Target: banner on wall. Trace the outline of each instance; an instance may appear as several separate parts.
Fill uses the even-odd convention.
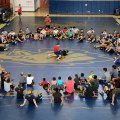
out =
[[[21,5],[23,9],[23,11],[35,11],[35,7],[34,2],[36,0],[14,0],[15,2],[15,11],[17,11],[19,3],[20,5],[21,3]]]
[[[26,0],[26,4],[29,6],[32,5],[32,0]]]
[[[51,1],[120,1],[118,0],[48,0]]]
[[[27,2],[31,2],[33,0],[26,0]]]

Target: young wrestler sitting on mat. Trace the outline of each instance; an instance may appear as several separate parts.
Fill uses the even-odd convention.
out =
[[[69,76],[67,81],[65,81],[65,93],[63,94],[68,95],[74,94],[74,81],[73,81],[71,76]]]
[[[58,88],[55,88],[55,93],[53,93],[52,98],[50,103],[52,104],[54,101],[55,104],[59,104],[63,105],[64,104],[64,100],[63,97]]]
[[[5,51],[9,49],[9,44],[0,44],[0,51]]]
[[[116,98],[120,96],[120,78],[119,78],[115,80],[114,83],[114,90],[112,92],[112,100],[111,104],[114,105],[115,104],[115,100],[118,99]]]
[[[45,89],[48,94],[50,91],[50,85],[48,81],[47,82],[46,78],[43,78],[43,81],[40,83],[38,84],[43,87],[44,91]]]
[[[25,97],[23,104],[19,105],[22,107],[25,106],[26,103],[29,102],[29,104],[34,104],[37,109],[38,107],[38,106],[36,102],[35,96],[33,94],[31,90],[30,89],[27,93],[27,95]]]
[[[114,58],[113,59],[115,64],[120,64],[120,57],[116,57]]]
[[[66,57],[64,56],[68,55],[69,50],[60,50],[60,44],[58,43],[54,46],[53,50],[54,48],[54,54],[48,54],[48,58],[51,57],[55,56],[56,58],[57,56],[57,60],[61,60],[59,59]]]

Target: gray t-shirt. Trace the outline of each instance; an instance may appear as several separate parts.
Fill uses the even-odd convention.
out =
[[[109,71],[105,72],[104,72],[102,76],[102,80],[111,81],[111,75]]]
[[[113,78],[117,78],[118,76],[118,70],[116,69],[112,69],[111,72],[111,74]]]
[[[26,83],[26,77],[24,76],[20,76],[19,81],[20,79],[19,83]]]

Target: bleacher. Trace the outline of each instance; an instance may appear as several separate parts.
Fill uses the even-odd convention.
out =
[[[12,14],[11,15],[11,10],[10,10],[6,7],[1,7],[0,10],[0,23],[8,23]]]

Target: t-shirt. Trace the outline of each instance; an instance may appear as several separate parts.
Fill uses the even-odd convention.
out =
[[[9,34],[8,33],[7,31],[4,31],[0,34],[5,35]]]
[[[73,35],[73,31],[69,31],[68,34],[69,37],[72,37]]]
[[[61,103],[61,99],[62,95],[60,92],[55,92],[54,94],[53,92],[54,102],[55,103]]]
[[[19,80],[20,78],[20,81],[18,82],[22,83],[26,83],[26,77],[24,76],[20,76]]]
[[[102,80],[106,80],[107,82],[110,81],[111,81],[111,75],[109,71],[103,73]]]
[[[57,83],[59,85],[63,85],[63,80],[58,80]]]
[[[99,81],[98,80],[94,80],[90,82],[92,83],[91,84],[95,92],[96,91],[97,91],[99,87]]]
[[[11,82],[8,82],[4,81],[4,91],[9,92],[10,90],[10,86],[12,85]]]
[[[92,75],[89,75],[88,79],[91,80],[93,80],[94,74],[90,74]]]
[[[42,29],[40,33],[44,35],[46,35],[46,30],[44,28],[43,31]]]
[[[74,91],[74,81],[72,80],[68,80],[65,82],[66,88],[66,92],[71,93],[75,92]]]
[[[19,13],[22,13],[22,7],[19,7],[18,10]]]
[[[17,97],[19,98],[23,98],[24,94],[23,93],[24,89],[20,87],[20,89],[18,86],[17,88],[15,88],[16,93],[17,91]]]
[[[30,29],[28,28],[25,30],[26,34],[29,34],[30,33]]]
[[[80,77],[79,79],[81,84],[84,84],[84,86],[87,81],[85,77]]]
[[[111,74],[113,78],[117,78],[118,76],[118,70],[116,69],[112,69],[111,72]]]
[[[52,85],[56,85],[57,83],[56,79],[55,82],[53,79],[51,83]]]
[[[85,96],[88,97],[92,97],[93,95],[93,89],[89,84],[87,87],[86,85],[86,89]]]
[[[38,33],[35,33],[34,35],[34,39],[37,40],[38,38]]]
[[[108,89],[106,92],[108,101],[109,100],[113,99],[112,98],[112,94],[114,93],[114,89],[110,89],[110,92]]]
[[[76,85],[78,86],[80,83],[80,81],[78,77],[74,77],[76,78],[74,80]]]
[[[25,98],[26,99],[30,102],[28,103],[33,103],[33,101],[35,98],[35,96],[34,95],[28,96],[30,95],[26,95]]]
[[[63,29],[62,32],[65,33],[69,31],[67,29]]]
[[[31,77],[27,77],[27,84],[30,85],[33,83],[34,77],[32,75]]]
[[[59,51],[59,47],[60,46],[56,45],[54,47],[54,52],[58,52]]]
[[[42,85],[43,87],[47,84],[49,83],[45,80],[46,81],[42,81],[41,83],[41,87]]]
[[[49,30],[49,28],[45,28],[45,31],[48,32]]]
[[[74,33],[78,33],[79,31],[79,29],[78,28],[74,28],[73,31]]]
[[[119,80],[115,80],[115,86],[116,88],[120,88],[120,78]]]
[[[60,31],[56,29],[52,31],[55,33],[56,34]]]
[[[50,25],[51,21],[51,18],[47,17],[45,19],[45,25]]]

